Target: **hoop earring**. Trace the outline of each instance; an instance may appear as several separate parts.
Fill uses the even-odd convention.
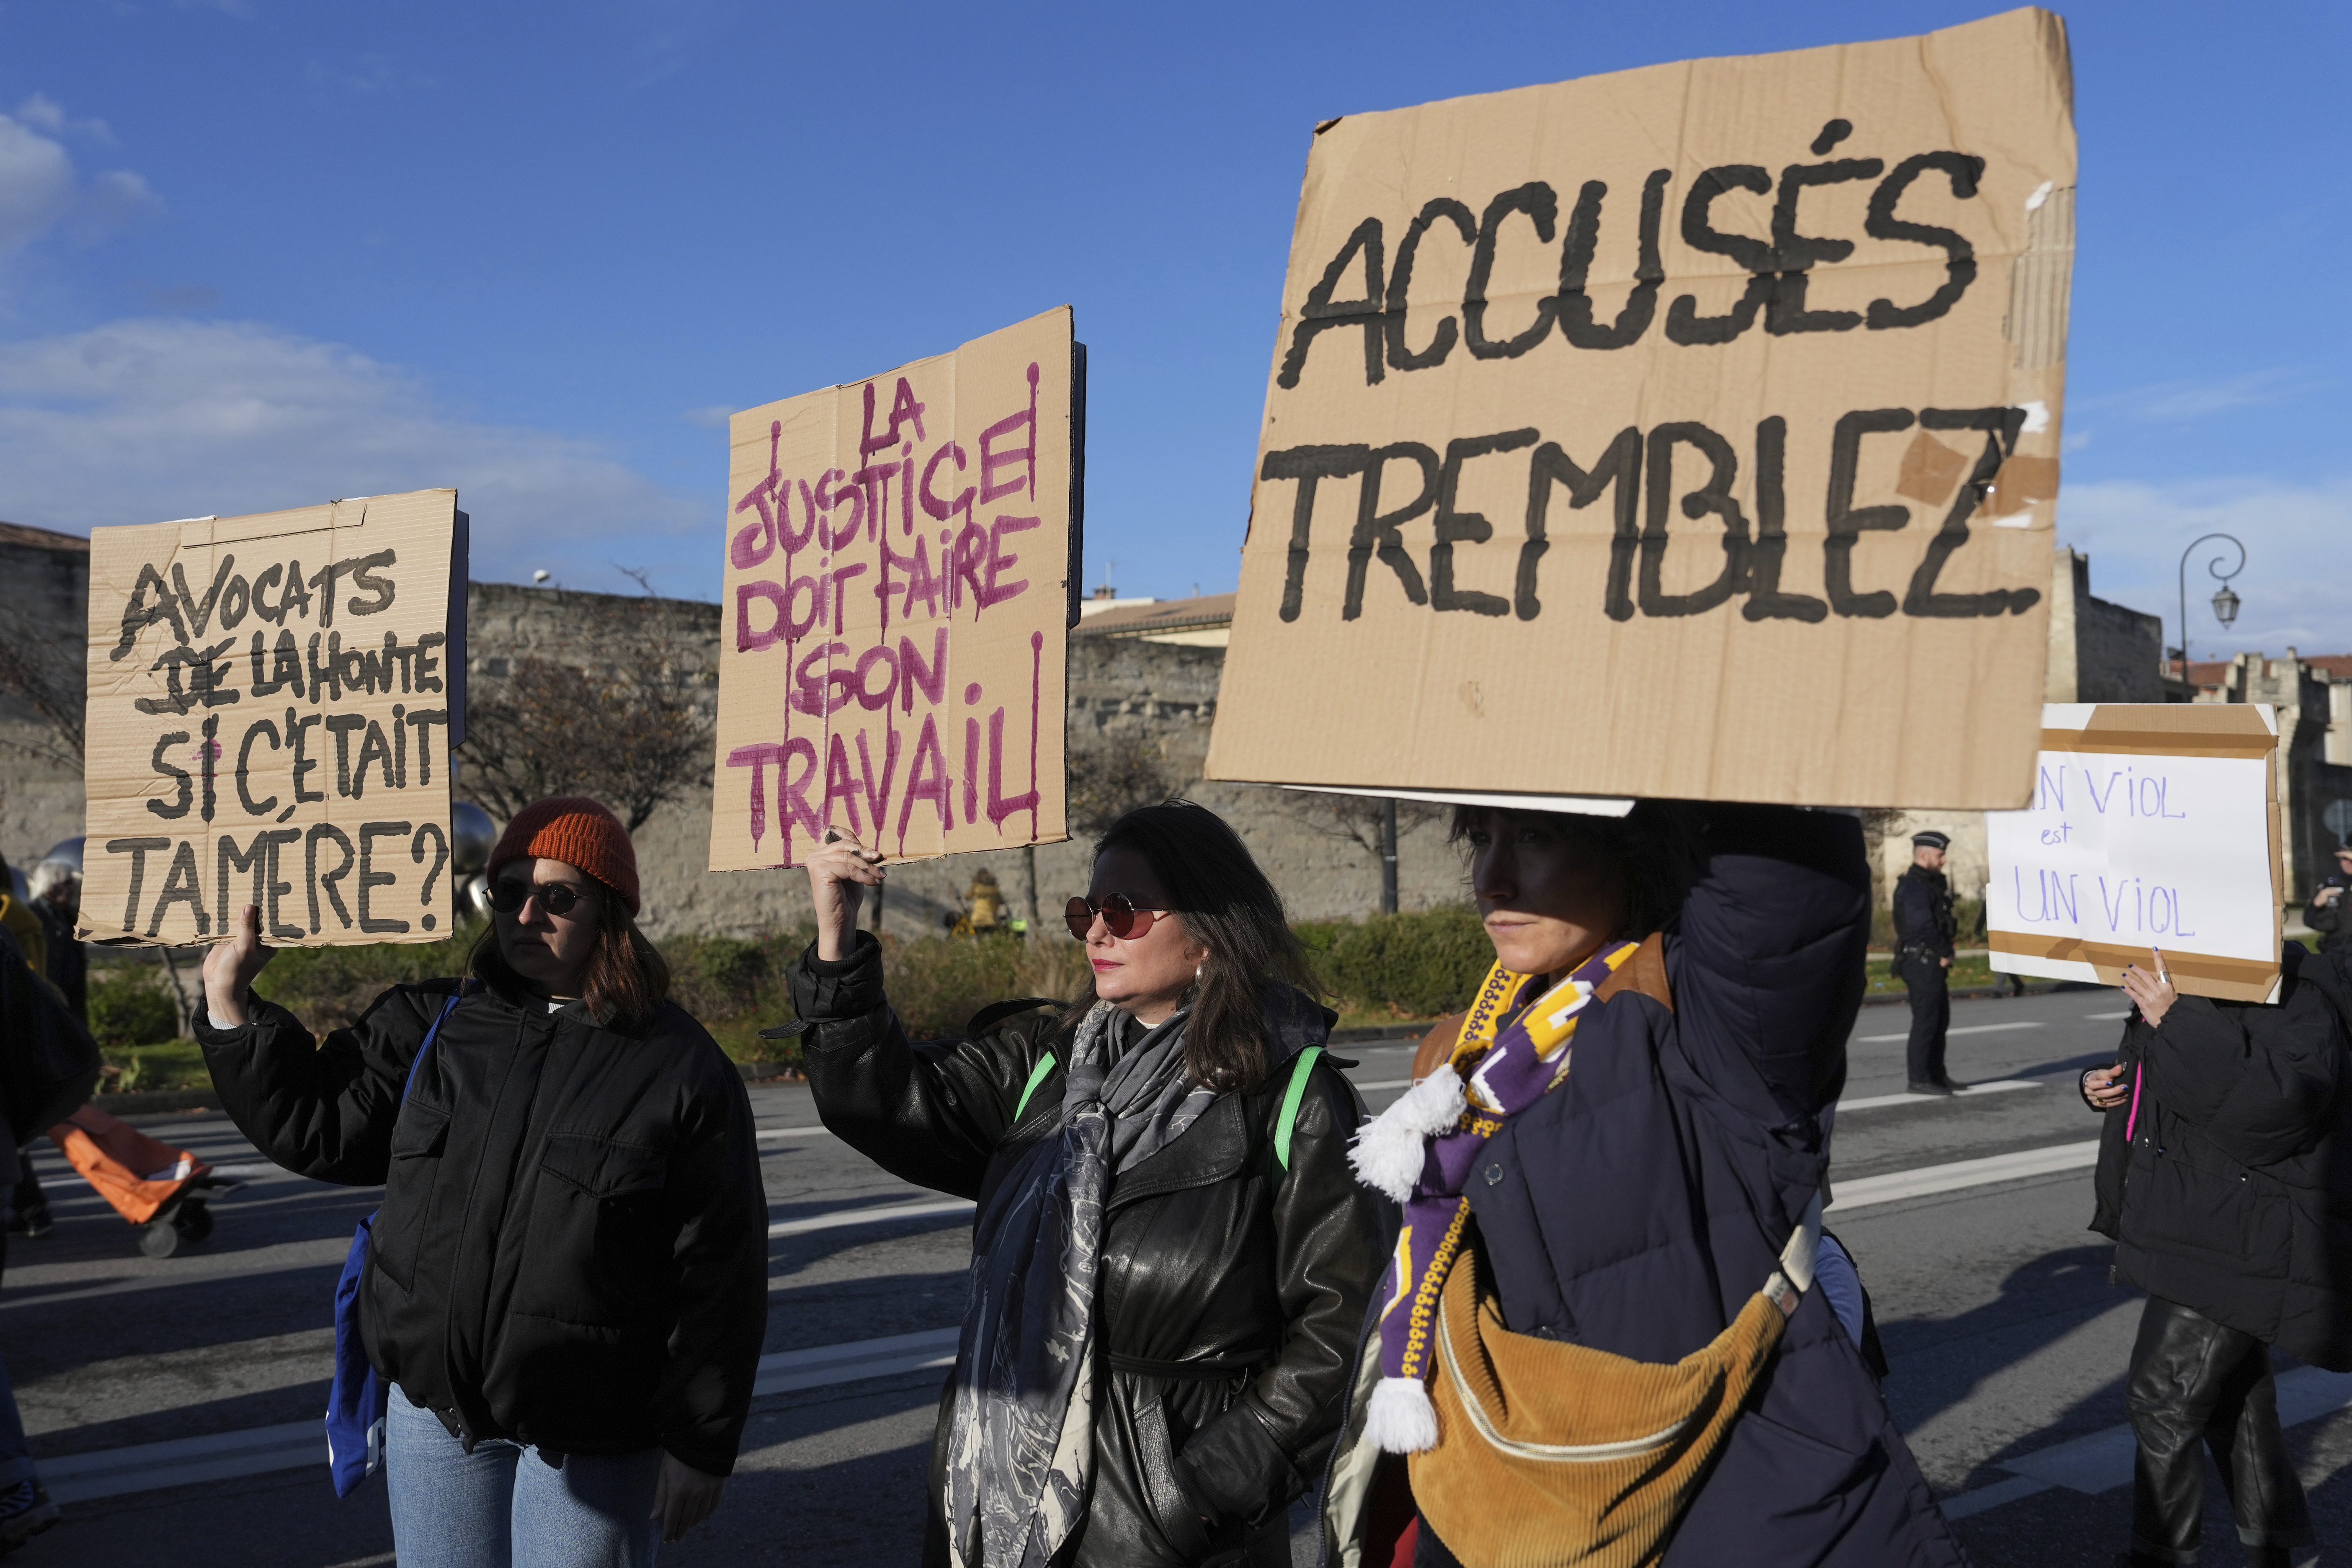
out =
[[[1195,982],[1196,985],[1200,984],[1205,967],[1205,961],[1196,966]]]

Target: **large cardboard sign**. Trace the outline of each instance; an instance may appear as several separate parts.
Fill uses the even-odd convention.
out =
[[[110,945],[179,944],[226,938],[245,904],[260,906],[264,941],[274,944],[333,945],[441,940],[451,930],[449,754],[463,737],[467,519],[451,489],[342,500],[284,511],[93,530],[89,583],[86,768],[88,837],[79,935]]]
[[[710,866],[716,871],[791,865],[832,826],[897,860],[1064,838],[1066,636],[1075,613],[1083,446],[1083,357],[1066,306],[894,371],[733,416]]]
[[[1266,397],[1240,591],[1208,767],[1217,779],[1361,787],[1973,807],[2013,807],[2029,789],[2045,653],[2076,161],[2065,33],[2048,12],[2023,10],[1917,38],[1666,66],[1334,121],[1318,130],[1307,169]]]
[[[2178,991],[2215,997],[2258,1001],[2271,998],[2280,979],[2284,874],[2276,779],[2276,722],[2269,705],[2052,704],[2045,706],[2032,799],[2024,810],[1987,814],[1991,880],[1986,910],[1991,966],[1998,971],[2115,984],[2126,964],[2151,965],[2158,948]]]

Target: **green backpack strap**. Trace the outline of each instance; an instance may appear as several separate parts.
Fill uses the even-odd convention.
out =
[[[1312,1071],[1324,1049],[1321,1046],[1309,1046],[1299,1053],[1287,1086],[1280,1110],[1275,1142],[1275,1152],[1279,1164],[1286,1173],[1289,1163],[1289,1151],[1296,1122]]]
[[[1017,1124],[1034,1092],[1057,1066],[1056,1058],[1049,1050],[1042,1056],[1034,1067],[1017,1101],[1013,1121]]]

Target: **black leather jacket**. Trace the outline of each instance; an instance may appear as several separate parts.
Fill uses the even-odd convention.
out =
[[[1256,1091],[1225,1095],[1169,1146],[1116,1180],[1108,1198],[1098,1281],[1103,1370],[1089,1518],[1057,1562],[1089,1568],[1167,1564],[1289,1563],[1286,1505],[1310,1487],[1341,1418],[1357,1332],[1386,1259],[1388,1223],[1381,1200],[1354,1181],[1345,1152],[1361,1116],[1355,1091],[1326,1057],[1311,1071],[1284,1169],[1271,1147],[1292,1066],[1278,1065]],[[1059,1012],[1040,1006],[993,1021],[983,1013],[973,1038],[914,1047],[884,997],[878,951],[864,933],[851,957],[830,964],[807,952],[788,974],[815,1102],[826,1126],[897,1176],[987,1205],[1021,1154],[1060,1130],[1064,1080],[1054,1037]],[[945,1563],[940,1443],[935,1443],[924,1562]],[[1033,1069],[1051,1053],[1056,1064],[1031,1088]]]
[[[446,1018],[404,1100],[412,1063],[456,983],[445,980],[394,987],[356,1025],[318,1042],[286,1008],[254,997],[249,1026],[217,1030],[200,1016],[195,1028],[225,1111],[268,1158],[300,1175],[351,1184],[387,1184],[359,1298],[362,1332],[373,1367],[413,1399],[474,1437],[514,1437],[554,1451],[616,1455],[657,1447],[706,1474],[729,1475],[750,1406],[767,1314],[767,1215],[751,1115],[740,1076],[695,1020],[668,1002],[638,1031],[597,1025],[579,1002],[551,1014],[544,1000],[475,988]]]

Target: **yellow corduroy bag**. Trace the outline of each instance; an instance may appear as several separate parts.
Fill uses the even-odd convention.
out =
[[[1637,1568],[1657,1563],[1773,1350],[1802,1289],[1809,1288],[1821,1216],[1817,1201],[1782,1254],[1782,1266],[1715,1340],[1676,1363],[1646,1363],[1506,1329],[1496,1300],[1481,1295],[1474,1257],[1467,1247],[1449,1273],[1436,1319],[1438,1351],[1431,1391],[1440,1426],[1437,1444],[1410,1457],[1411,1485],[1419,1513],[1465,1568]]]

